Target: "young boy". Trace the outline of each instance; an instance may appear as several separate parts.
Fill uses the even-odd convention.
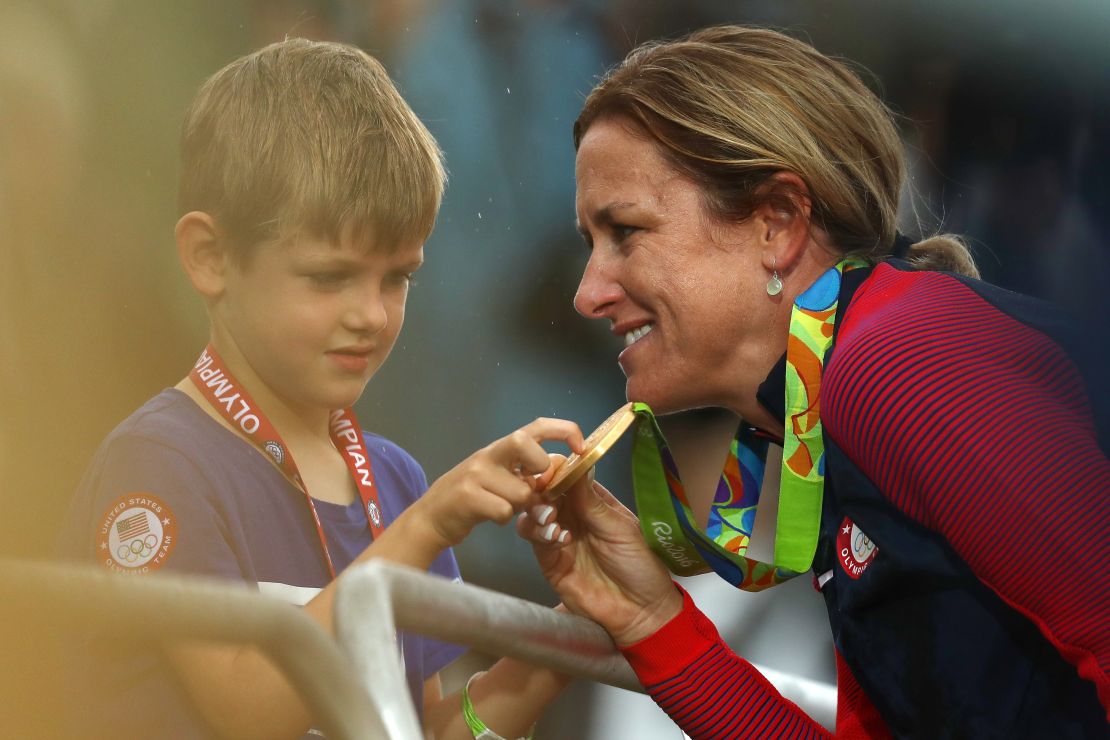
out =
[[[445,179],[438,147],[373,58],[348,46],[295,39],[274,44],[228,65],[203,85],[186,116],[182,138],[181,215],[175,233],[181,263],[210,316],[211,339],[190,375],[145,404],[106,438],[81,484],[65,537],[75,554],[126,575],[176,571],[245,581],[299,604],[329,632],[332,628],[333,578],[350,564],[380,557],[458,578],[451,548],[484,519],[505,523],[530,500],[529,474],[541,474],[551,465],[540,441],[561,439],[578,451],[584,439],[574,423],[542,418],[479,451],[428,487],[420,466],[396,445],[377,435],[361,433],[350,408],[388,355],[400,332],[410,280],[423,261],[423,243],[433,227]],[[115,717],[126,736],[296,737],[309,729],[312,718],[283,678],[258,652],[240,647],[189,645],[170,649],[168,655],[126,654],[127,679],[105,672],[102,689],[116,699],[104,709],[105,718]],[[525,734],[566,678],[504,659],[469,687],[475,713],[494,731],[510,738]],[[471,737],[458,696],[442,699],[436,673],[460,653],[457,647],[405,634],[402,647],[411,689],[428,731],[438,738]]]

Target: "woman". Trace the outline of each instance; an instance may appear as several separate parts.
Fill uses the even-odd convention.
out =
[[[684,491],[661,439],[654,458],[670,469],[663,499],[682,542],[656,537],[652,555],[635,517],[597,483],[580,484],[552,508],[537,507],[517,525],[533,541],[544,573],[570,608],[603,624],[657,702],[694,738],[816,736],[825,732],[724,645],[713,626],[669,579],[696,555],[737,586],[757,590],[809,569],[827,604],[838,654],[838,736],[1106,736],[1110,694],[1110,516],[1106,424],[1096,414],[1065,326],[1043,304],[979,283],[971,256],[957,239],[938,236],[913,245],[895,233],[904,170],[900,142],[887,109],[844,65],[787,36],[765,30],[721,26],[637,49],[591,93],[575,126],[578,221],[591,253],[574,304],[583,316],[606,320],[627,345],[620,355],[629,397],[662,414],[703,407],[724,407],[743,419],[714,501]],[[758,496],[779,496],[773,560],[763,564],[746,552]]]

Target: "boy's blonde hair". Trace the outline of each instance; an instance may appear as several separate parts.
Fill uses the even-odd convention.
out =
[[[242,259],[247,259],[257,245],[286,239],[303,233],[335,242],[348,239],[387,252],[403,244],[426,239],[434,225],[446,179],[441,152],[435,140],[397,91],[381,64],[365,52],[343,44],[287,38],[230,63],[205,82],[186,113],[181,140],[182,164],[179,197],[180,212],[203,211],[213,216]]]

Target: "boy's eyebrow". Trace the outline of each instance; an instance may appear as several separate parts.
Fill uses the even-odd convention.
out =
[[[318,267],[343,268],[357,269],[363,266],[363,260],[359,257],[333,252],[321,252],[303,255],[299,258],[302,264]],[[408,272],[417,270],[423,266],[425,259],[418,258],[397,265],[394,269]]]

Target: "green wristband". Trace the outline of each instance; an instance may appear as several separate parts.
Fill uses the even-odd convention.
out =
[[[489,729],[477,715],[469,694],[470,683],[476,678],[484,674],[484,670],[474,674],[469,678],[462,691],[462,710],[464,719],[475,740],[507,740]],[[527,736],[517,739],[520,740],[532,740],[534,733],[534,726]]]

